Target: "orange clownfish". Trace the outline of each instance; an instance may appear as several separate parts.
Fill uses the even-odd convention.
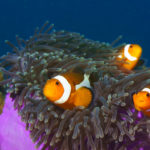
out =
[[[68,72],[60,75],[58,75],[48,80],[47,81],[43,89],[43,93],[46,98],[53,103],[58,106],[64,109],[73,109],[74,107],[81,106],[84,108],[88,107],[91,102],[93,98],[93,96],[92,89],[90,84],[89,75],[84,73]]]
[[[150,86],[148,86],[141,91],[136,94],[137,93],[133,94],[133,99],[134,105],[136,109],[136,110],[141,111],[145,114],[145,115],[150,117]]]
[[[135,44],[128,44],[126,45],[122,48],[120,52],[122,53],[117,57],[118,62],[119,61],[124,61],[124,62],[120,64],[119,62],[119,66],[124,68],[128,70],[132,70],[136,65],[138,62],[140,58],[142,53],[142,49],[139,45]]]

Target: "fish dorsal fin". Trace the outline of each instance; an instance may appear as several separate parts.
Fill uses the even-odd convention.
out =
[[[79,84],[78,84],[75,86],[76,90],[82,87],[92,88],[91,87],[89,79],[89,76],[91,75],[87,74],[84,74],[84,78],[82,82]]]
[[[82,80],[83,82],[84,77],[84,73],[82,68],[80,67],[77,67],[73,68],[67,72],[63,74],[62,74],[69,82],[70,83],[73,85],[76,85],[81,83]]]
[[[75,67],[70,70],[70,72],[81,74],[83,75],[84,73],[84,69],[82,67],[78,66]]]

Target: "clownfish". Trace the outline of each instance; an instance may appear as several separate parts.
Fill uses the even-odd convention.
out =
[[[136,110],[141,111],[145,114],[145,115],[150,117],[150,86],[145,87],[142,91],[141,91],[137,93],[133,94],[133,99],[134,105],[136,109]]]
[[[142,49],[139,45],[135,44],[128,44],[124,46],[120,51],[121,54],[115,59],[118,61],[123,61],[123,63],[118,63],[118,66],[122,67],[128,70],[132,70],[136,65],[138,62],[140,58],[142,53]]]
[[[91,102],[93,98],[93,94],[91,85],[89,77],[91,76],[89,75],[84,73],[78,72],[69,71],[69,72],[59,75],[56,76],[48,80],[47,81],[44,86],[43,91],[44,96],[50,101],[56,105],[64,109],[72,109],[75,107],[82,106],[80,107],[84,108],[88,107]]]

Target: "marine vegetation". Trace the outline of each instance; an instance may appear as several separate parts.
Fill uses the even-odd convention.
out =
[[[148,148],[150,140],[149,138],[150,130],[150,118],[142,113],[142,117],[138,117],[138,110],[135,109],[133,101],[133,94],[142,90],[150,84],[150,69],[142,66],[136,66],[134,70],[129,70],[119,65],[119,64],[126,63],[124,59],[120,60],[116,59],[121,55],[121,50],[126,44],[115,46],[119,38],[110,44],[107,43],[90,40],[77,33],[65,31],[57,31],[53,30],[53,25],[48,25],[47,21],[42,28],[36,30],[34,35],[27,40],[16,37],[18,46],[15,46],[8,41],[6,41],[13,49],[13,53],[8,53],[0,58],[1,71],[5,73],[6,79],[0,82],[0,85],[7,85],[7,91],[13,99],[14,103],[14,108],[17,109],[22,119],[26,124],[26,129],[30,131],[31,140],[36,143],[36,147],[42,147],[42,150],[56,150],[121,150],[128,149],[137,150],[140,148]],[[86,74],[91,74],[93,98],[91,103],[86,107],[82,107],[78,106],[71,109],[65,109],[56,105],[46,98],[43,93],[43,89],[47,81],[55,77],[67,73],[72,69],[80,67]]]

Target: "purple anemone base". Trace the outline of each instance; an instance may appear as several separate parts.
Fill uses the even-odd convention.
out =
[[[12,99],[11,99],[9,94],[6,95],[5,104],[2,115],[0,115],[0,150],[36,150],[35,145],[32,141],[29,136],[29,131],[26,131],[25,128],[25,123],[22,122],[21,119],[16,110],[14,110]]]

